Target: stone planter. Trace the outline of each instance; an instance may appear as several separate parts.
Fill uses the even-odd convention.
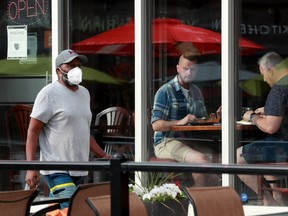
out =
[[[160,202],[144,202],[145,205],[149,216],[177,216],[187,216],[188,212],[189,199],[180,199],[179,202],[172,200],[166,201],[162,203]]]

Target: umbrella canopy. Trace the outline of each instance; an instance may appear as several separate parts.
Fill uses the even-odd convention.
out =
[[[209,30],[184,24],[180,21],[176,19],[166,18],[153,19],[153,43],[155,52],[153,53],[157,56],[165,55],[170,56],[178,56],[186,52],[190,52],[203,55],[208,54],[217,54],[221,53],[221,36],[219,33]],[[76,43],[72,45],[72,48],[79,53],[94,54],[103,54],[126,55],[134,55],[134,22],[133,20],[124,25]],[[240,43],[242,54],[248,54],[256,50],[263,49],[263,47],[251,41],[241,38]]]

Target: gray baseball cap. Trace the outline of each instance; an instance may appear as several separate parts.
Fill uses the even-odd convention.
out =
[[[86,56],[82,55],[78,55],[75,51],[70,49],[65,49],[67,50],[64,50],[57,56],[55,61],[56,67],[56,68],[65,63],[69,63],[70,62],[76,58],[79,58],[82,64],[83,63],[84,63],[88,61],[88,58]]]

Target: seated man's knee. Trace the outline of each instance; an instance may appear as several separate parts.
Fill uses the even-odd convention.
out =
[[[187,154],[185,158],[185,162],[190,163],[208,163],[209,161],[209,159],[207,155],[203,154],[199,154],[196,156],[192,154]]]
[[[237,164],[246,164],[246,161],[244,159],[242,155],[242,147],[239,147],[236,152],[236,160]]]

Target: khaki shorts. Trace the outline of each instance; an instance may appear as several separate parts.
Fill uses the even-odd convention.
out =
[[[155,150],[155,155],[159,158],[167,158],[176,160],[179,162],[185,162],[185,158],[188,153],[192,150],[185,141],[168,138],[165,138],[165,140],[157,145],[156,146],[154,152]]]

